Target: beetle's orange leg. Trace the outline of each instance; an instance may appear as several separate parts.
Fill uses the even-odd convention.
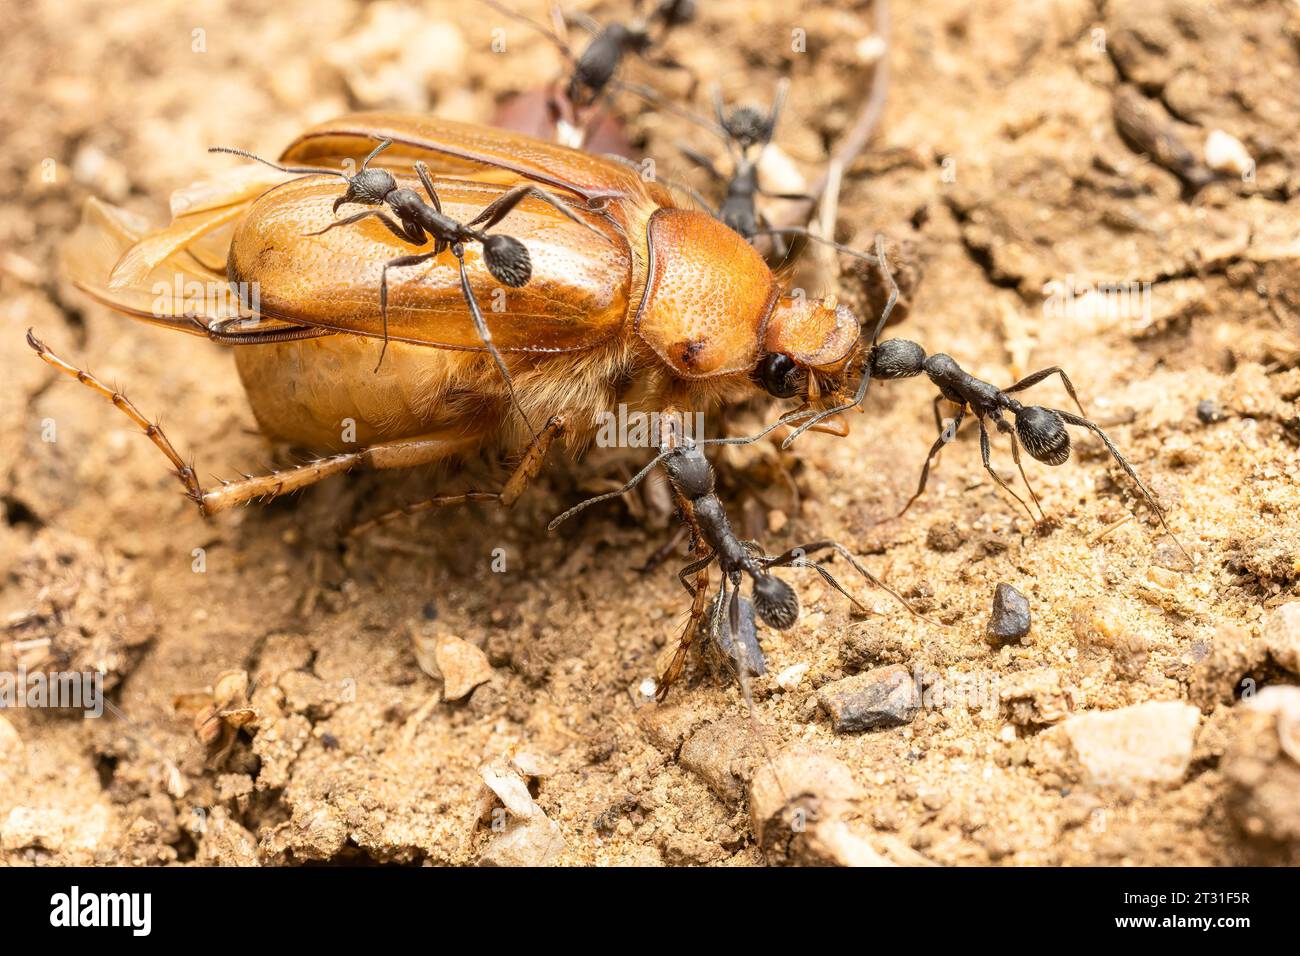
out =
[[[694,596],[689,618],[672,659],[658,680],[655,699],[660,702],[665,699],[670,688],[681,676],[691,647],[705,616],[710,576],[709,567],[715,557],[711,555],[683,569],[679,576],[687,590]],[[696,574],[694,585],[688,584],[684,578],[692,572]]]
[[[217,486],[205,489],[200,485],[193,467],[182,459],[158,424],[148,420],[125,395],[51,352],[30,330],[27,342],[42,360],[108,399],[143,431],[171,463],[187,494],[198,506],[201,513],[208,516],[257,499],[266,499],[303,489],[325,478],[362,466],[378,469],[397,469],[426,464],[452,456],[472,444],[473,440],[465,437],[445,438],[436,435],[370,446],[355,452],[321,458],[296,467],[258,476],[245,475],[241,480],[223,481]]]
[[[511,508],[540,472],[554,441],[564,431],[564,420],[559,416],[553,416],[539,436],[529,447],[500,492],[468,492],[456,495],[436,496],[384,513],[355,526],[349,530],[349,536],[358,537],[378,527],[392,522],[402,517],[436,509],[477,501],[498,503],[506,509]]]
[[[552,418],[542,432],[525,453],[500,492],[468,492],[457,495],[436,496],[387,512],[354,527],[348,532],[352,536],[359,536],[379,526],[390,523],[398,518],[439,508],[475,501],[494,501],[508,509],[512,506],[536,477],[545,461],[552,443],[564,430],[563,419],[557,416]]]
[[[89,373],[79,369],[53,353],[29,329],[27,333],[27,343],[43,361],[107,398],[142,430],[167,458],[191,499],[199,500],[201,489],[192,465],[186,463],[177,452],[158,423],[150,421],[140,413],[126,395],[110,387]]]
[[[269,499],[303,489],[333,475],[344,473],[358,467],[367,467],[379,470],[400,469],[428,464],[451,457],[471,444],[470,440],[462,437],[446,438],[435,435],[368,446],[358,451],[320,458],[295,467],[256,476],[244,475],[241,480],[222,481],[218,487],[203,490],[198,499],[201,511],[208,516],[257,499]]]

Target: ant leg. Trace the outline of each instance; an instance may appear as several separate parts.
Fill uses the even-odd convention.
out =
[[[708,200],[696,189],[683,181],[657,174],[657,182],[690,195],[697,204],[716,218],[720,216],[720,210],[714,208]],[[628,167],[639,174],[643,172],[642,167],[629,158],[613,154],[604,154],[604,158],[617,162]]]
[[[710,566],[717,558],[716,553],[711,553],[706,556],[684,567],[678,574],[678,580],[693,598],[697,595],[697,586],[688,582],[687,578]]]
[[[665,55],[655,58],[647,58],[647,62],[656,67],[684,72],[689,79],[690,84],[685,94],[685,98],[688,102],[694,100],[700,82],[698,72],[690,66],[679,61],[673,57]]]
[[[940,413],[940,404],[946,399],[941,393],[933,399],[932,406],[937,431],[943,432],[944,428],[944,423]]]
[[[1000,486],[1019,502],[1033,522],[1037,525],[1037,521],[1028,506],[1020,496],[1016,494],[994,470],[991,465],[990,457],[991,451],[989,435],[982,416],[976,418],[979,426],[982,458],[984,468],[996,482]]]
[[[726,182],[726,178],[717,168],[714,162],[686,143],[680,142],[674,144],[686,159],[710,175],[714,182],[721,184]]]
[[[29,328],[27,335],[27,343],[43,361],[108,399],[146,434],[156,447],[164,454],[175,470],[176,475],[183,485],[187,496],[199,503],[201,512],[203,510],[200,486],[192,465],[185,463],[163,431],[159,423],[151,422],[140,413],[126,395],[108,386],[87,372],[79,369],[48,350]]]
[[[762,145],[766,146],[771,142],[780,116],[782,112],[791,83],[788,77],[782,77],[777,84],[767,121]],[[808,197],[811,201],[814,197]]]
[[[1008,435],[1010,439],[1013,457],[1016,466],[1034,504],[1038,509],[1041,519],[1045,522],[1046,516],[1043,507],[1024,470],[1020,453],[1020,446],[1014,429],[999,416],[998,421],[998,429]]]
[[[1169,527],[1163,511],[1156,502],[1154,497],[1138,476],[1136,472],[1101,428],[1088,419],[1056,409],[1055,411],[1069,424],[1087,428],[1096,434],[1116,461],[1137,486],[1148,504],[1156,514],[1164,530],[1173,539],[1188,562],[1194,565],[1190,555]]]
[[[469,227],[480,227],[483,232],[490,229],[502,220],[527,196],[531,195],[547,203],[567,218],[602,237],[607,238],[602,232],[589,223],[580,218],[554,195],[536,186],[528,184],[520,184],[499,197],[487,206],[473,219],[465,224]]]
[[[867,610],[835,580],[825,568],[808,560],[808,556],[817,551],[831,550],[842,557],[871,584],[887,592],[915,616],[923,620],[929,620],[913,608],[900,593],[874,575],[860,563],[848,548],[832,540],[823,540],[793,548],[781,555],[771,558],[760,559],[765,567],[787,566],[796,567],[810,567],[818,571],[826,581],[863,611]]]
[[[556,415],[550,419],[540,436],[531,444],[499,492],[468,492],[457,495],[434,496],[381,514],[351,528],[348,533],[350,537],[360,537],[377,527],[391,523],[399,518],[435,509],[471,502],[494,502],[509,510],[538,475],[554,440],[564,431],[564,420]]]
[[[651,553],[642,565],[635,570],[642,574],[647,574],[653,571],[669,557],[681,543],[688,533],[687,526],[679,524],[674,529],[667,540]]]
[[[530,18],[511,9],[495,0],[483,0],[483,2],[498,12],[508,17],[524,24],[552,42],[566,58],[572,60],[573,56],[571,49],[565,39],[561,34]]]
[[[381,279],[380,294],[383,343],[378,361],[375,368],[375,372],[379,370],[385,356],[388,343],[388,296],[387,273],[390,268],[415,265],[433,258],[438,252],[431,252],[400,257],[388,261],[384,266],[381,272]]]
[[[457,243],[450,249],[457,259],[463,296],[468,304],[475,327],[478,334],[504,381],[512,403],[517,410],[535,439],[539,437],[537,432],[518,400],[511,377],[500,354],[493,343],[487,324],[474,295],[466,270],[463,247]]]
[[[918,486],[916,491],[895,518],[901,517],[924,492],[926,486],[931,465],[935,457],[949,441],[954,439],[964,419],[966,412],[965,404],[959,408],[950,431],[944,429],[929,451],[923,468]]]
[[[689,618],[672,659],[659,678],[656,693],[656,700],[661,702],[665,699],[669,689],[681,676],[692,643],[705,614],[710,573],[709,566],[715,556],[711,555],[697,571],[694,585],[686,585],[693,595],[693,600]]]
[[[401,241],[417,245],[423,244],[426,240],[425,232],[417,223],[399,224],[381,210],[369,210],[339,220],[335,220],[319,231],[303,234],[307,236],[319,236],[336,227],[353,224],[369,217],[376,217]]]
[[[709,121],[699,116],[692,111],[681,107],[668,98],[646,85],[615,78],[610,81],[609,86],[612,90],[632,93],[646,100],[658,110],[669,112],[708,131],[725,140],[727,136],[722,126]]]
[[[1059,375],[1067,392],[1078,408],[1080,415],[1087,416],[1080,402],[1073,385],[1068,376],[1062,368],[1054,366],[1032,373],[1008,388],[1001,390],[1006,394],[1024,390],[1044,380],[1054,374]]]

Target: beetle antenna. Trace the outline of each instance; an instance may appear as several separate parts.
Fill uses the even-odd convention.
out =
[[[317,167],[299,167],[285,166],[261,157],[245,150],[229,147],[216,146],[207,148],[209,153],[226,153],[253,160],[285,173],[308,175],[321,174],[338,176],[345,180],[349,178],[344,171]]]

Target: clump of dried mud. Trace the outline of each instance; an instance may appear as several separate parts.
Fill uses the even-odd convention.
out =
[[[612,461],[560,462],[513,513],[448,512],[344,545],[337,532],[361,514],[427,492],[427,476],[351,476],[288,501],[204,523],[191,509],[154,450],[109,406],[40,364],[22,342],[27,326],[156,412],[205,474],[255,470],[269,459],[226,352],[92,307],[56,277],[54,250],[92,194],[160,219],[169,191],[212,169],[206,146],[231,143],[272,155],[304,125],[359,107],[397,107],[482,122],[498,98],[557,71],[555,49],[523,28],[509,27],[506,54],[491,53],[493,15],[474,5],[323,2],[105,5],[77,1],[5,7],[0,119],[7,171],[0,225],[1,402],[4,665],[102,669],[116,714],[90,721],[62,711],[12,710],[0,717],[0,853],[8,863],[639,863],[1236,864],[1298,861],[1300,846],[1294,704],[1260,692],[1297,684],[1294,603],[1300,570],[1298,143],[1300,19],[1284,4],[895,3],[890,100],[879,135],[843,182],[838,238],[864,247],[883,230],[917,281],[898,332],[1000,384],[1058,363],[1155,492],[1196,564],[1189,568],[1099,442],[1080,435],[1070,464],[1028,469],[1052,522],[1038,531],[992,485],[971,434],[946,449],[926,496],[901,520],[886,520],[910,494],[933,434],[929,387],[915,380],[877,389],[847,439],[809,435],[787,456],[768,449],[718,457],[738,523],[774,550],[825,536],[841,539],[931,620],[915,619],[836,561],[830,567],[878,613],[861,619],[809,571],[795,572],[805,611],[792,631],[764,633],[769,675],[755,683],[758,736],[737,692],[699,669],[659,707],[641,689],[680,630],[685,603],[671,567],[636,573],[667,524],[654,498],[596,509],[557,537],[544,534],[545,519],[620,471]],[[794,82],[777,143],[810,178],[857,113],[869,74],[870,4],[788,4],[712,3],[669,47],[734,97],[765,98],[780,74]],[[893,666],[915,677],[880,689],[892,719],[869,731],[835,734],[818,697],[833,682]],[[450,634],[483,651],[491,678],[451,703],[415,651]],[[671,176],[693,177],[672,144],[682,137],[717,151],[696,129],[628,102],[632,139]],[[999,582],[1027,596],[1033,623],[1023,640],[990,645],[985,629]],[[1205,144],[1215,129],[1235,137],[1255,165],[1211,177]],[[872,297],[855,271],[822,268],[813,278],[851,298]],[[1068,402],[1055,379],[1038,389],[1047,405]],[[676,80],[634,67],[636,77],[681,92]],[[1009,480],[1015,472],[1002,445],[995,465]]]

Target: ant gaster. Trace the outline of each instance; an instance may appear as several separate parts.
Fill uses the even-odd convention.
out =
[[[390,170],[370,167],[370,162],[393,143],[385,138],[370,152],[354,175],[342,170],[308,167],[288,167],[267,160],[246,151],[227,147],[214,147],[209,150],[243,156],[288,173],[307,175],[337,175],[345,181],[347,190],[332,203],[335,214],[345,204],[387,206],[398,217],[396,221],[383,210],[369,210],[336,220],[312,236],[375,216],[400,240],[420,247],[433,238],[433,248],[427,252],[393,258],[384,264],[381,274],[380,300],[384,342],[376,369],[381,365],[388,345],[388,269],[420,264],[449,250],[457,260],[462,292],[479,336],[503,378],[513,402],[536,437],[536,432],[517,401],[510,375],[493,341],[485,320],[472,291],[465,264],[465,245],[476,242],[482,246],[484,263],[491,276],[510,288],[523,287],[531,278],[531,260],[527,249],[521,241],[508,235],[487,233],[529,195],[543,200],[572,221],[592,229],[551,194],[535,186],[526,184],[513,187],[484,208],[475,218],[464,224],[444,214],[429,170],[421,160],[413,164],[428,197],[428,203],[413,189],[400,187]]]
[[[761,621],[778,630],[789,629],[798,619],[799,601],[793,587],[770,572],[775,567],[810,567],[862,612],[867,609],[841,586],[826,568],[807,559],[810,554],[830,550],[845,558],[866,580],[890,593],[912,612],[916,613],[898,593],[869,573],[843,545],[826,539],[792,548],[777,556],[767,556],[756,542],[740,540],[733,530],[722,501],[717,497],[715,473],[700,446],[728,441],[724,439],[707,439],[697,443],[682,436],[665,437],[661,453],[620,489],[585,500],[552,520],[547,529],[553,531],[570,517],[596,503],[627,493],[662,462],[681,515],[691,532],[691,549],[702,557],[683,568],[677,577],[694,600],[691,617],[672,660],[660,680],[657,696],[661,701],[685,667],[687,654],[704,618],[703,589],[708,587],[708,568],[716,561],[723,575],[710,629],[716,642],[736,660],[739,671],[753,671],[756,662],[734,640],[724,641],[719,632],[721,608],[727,607],[729,635],[743,636],[744,627],[740,589],[744,575],[752,579],[752,608]]]
[[[1070,457],[1071,441],[1066,424],[1087,428],[1098,436],[1116,462],[1131,479],[1185,557],[1192,560],[1168,526],[1164,513],[1148,489],[1106,433],[1086,416],[1073,385],[1065,371],[1055,366],[1036,371],[1004,390],[966,373],[951,356],[939,353],[928,356],[919,344],[901,338],[883,341],[872,350],[869,361],[869,373],[878,379],[900,379],[925,374],[941,393],[934,400],[935,422],[941,433],[929,451],[917,489],[899,514],[904,513],[923,494],[934,457],[956,434],[968,411],[978,419],[983,466],[997,483],[1033,515],[1025,503],[990,466],[990,440],[985,420],[991,421],[999,432],[1010,436],[1013,458],[1041,516],[1043,509],[1024,472],[1019,452],[1021,442],[1034,459],[1058,467]],[[1059,375],[1066,390],[1081,414],[1040,406],[1026,406],[1012,396],[1054,375]],[[958,406],[954,419],[946,427],[940,420],[939,403],[944,399]],[[1013,416],[1014,426],[1003,417],[1006,412]]]

